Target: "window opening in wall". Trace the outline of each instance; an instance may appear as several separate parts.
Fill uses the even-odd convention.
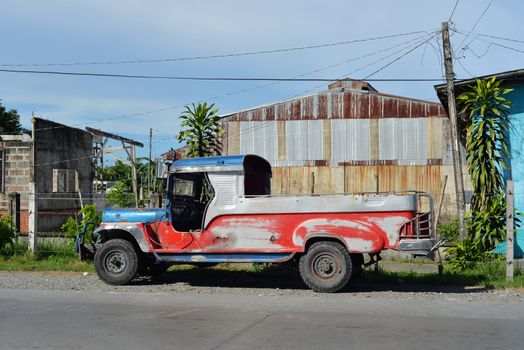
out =
[[[56,193],[77,192],[79,191],[78,172],[74,169],[53,169],[53,185],[52,192]]]

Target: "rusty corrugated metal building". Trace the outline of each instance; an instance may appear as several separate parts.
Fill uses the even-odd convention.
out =
[[[255,154],[265,157],[273,165],[272,193],[338,193],[388,191],[419,190],[430,192],[435,199],[439,198],[444,176],[450,175],[446,193],[443,216],[453,212],[454,196],[452,161],[449,124],[445,110],[440,103],[390,95],[378,92],[369,83],[362,81],[339,81],[329,85],[327,91],[241,111],[223,116],[224,140],[223,155]]]

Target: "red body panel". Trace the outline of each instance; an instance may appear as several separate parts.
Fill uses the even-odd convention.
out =
[[[315,237],[333,237],[344,243],[350,252],[372,253],[391,248],[397,248],[400,229],[402,225],[415,217],[416,213],[411,211],[390,212],[345,213],[261,214],[237,215],[220,216],[212,220],[203,232],[177,232],[169,222],[138,224],[144,233],[151,250],[158,253],[203,252],[215,253],[250,252],[303,252],[309,239]]]

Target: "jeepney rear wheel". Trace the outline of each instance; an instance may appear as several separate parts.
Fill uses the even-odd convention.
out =
[[[139,257],[135,248],[131,242],[121,239],[111,239],[103,244],[101,248],[97,250],[94,259],[95,270],[100,278],[109,285],[121,285],[129,283],[137,274],[139,266]]]
[[[351,277],[352,269],[352,260],[345,247],[338,243],[334,242],[315,242],[308,250],[306,254],[302,255],[299,261],[299,269],[301,277],[304,282],[308,287],[317,292],[330,293],[336,292],[345,287]]]

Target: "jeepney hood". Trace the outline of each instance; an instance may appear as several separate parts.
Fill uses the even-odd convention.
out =
[[[103,211],[102,221],[103,223],[118,222],[157,222],[164,221],[168,220],[168,213],[166,209],[157,209],[135,208],[130,208],[128,209],[107,209]]]

